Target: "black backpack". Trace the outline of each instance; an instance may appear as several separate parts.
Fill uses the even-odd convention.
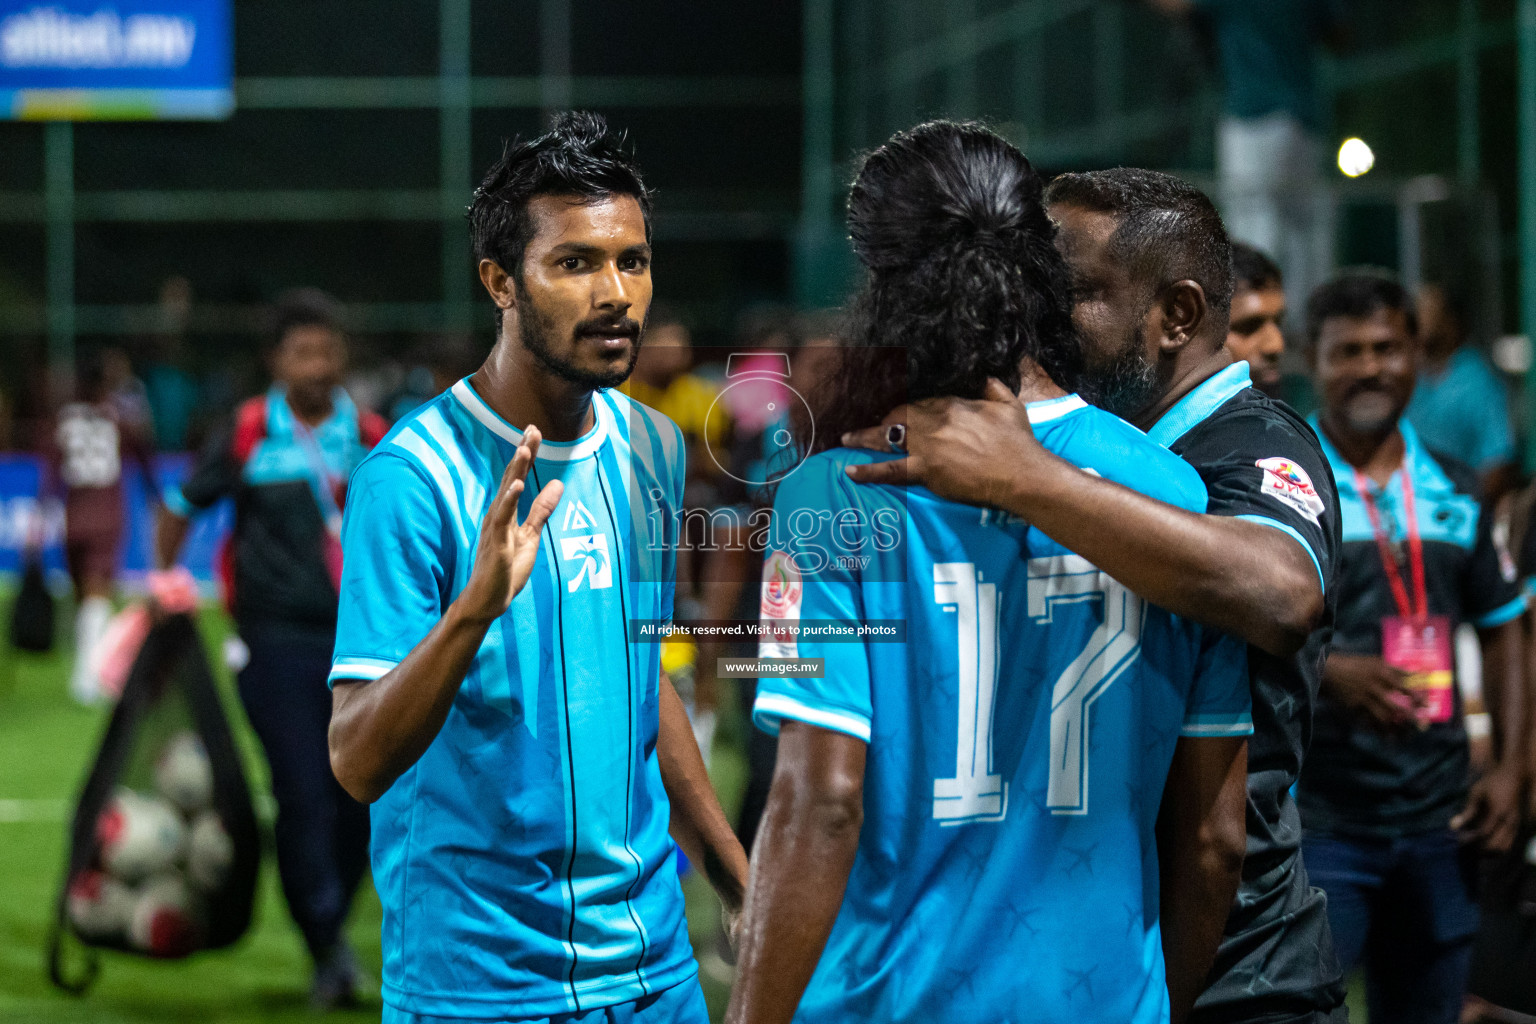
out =
[[[34,552],[28,556],[20,587],[13,606],[10,628],[10,643],[17,649],[42,653],[51,651],[54,641],[55,619],[55,602],[47,587],[40,555]]]
[[[68,856],[48,945],[47,968],[54,985],[74,994],[84,993],[99,972],[98,948],[161,958],[177,958],[235,943],[251,923],[260,858],[260,837],[245,774],[196,626],[190,615],[166,617],[150,631],[132,667],[80,795],[70,831]],[[67,975],[63,961],[66,935],[90,948],[82,970]]]

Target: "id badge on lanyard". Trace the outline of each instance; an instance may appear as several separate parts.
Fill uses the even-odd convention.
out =
[[[1454,714],[1454,680],[1450,617],[1428,614],[1422,543],[1416,517],[1412,483],[1407,472],[1401,469],[1405,526],[1413,594],[1408,591],[1365,478],[1355,470],[1355,488],[1365,506],[1383,566],[1399,614],[1382,619],[1382,660],[1408,674],[1405,682],[1416,698],[1415,714],[1421,727],[1449,722]]]

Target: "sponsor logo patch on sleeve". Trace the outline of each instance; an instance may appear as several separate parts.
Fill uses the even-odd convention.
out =
[[[804,583],[792,555],[782,551],[773,551],[765,561],[761,591],[760,616],[764,627],[768,630],[760,639],[759,656],[763,658],[798,657],[797,644],[794,633],[783,626],[799,624]]]
[[[1305,470],[1291,460],[1281,457],[1272,457],[1258,460],[1255,465],[1262,470],[1261,492],[1271,497],[1302,514],[1315,524],[1319,522],[1319,516],[1325,509],[1324,503],[1318,494]]]

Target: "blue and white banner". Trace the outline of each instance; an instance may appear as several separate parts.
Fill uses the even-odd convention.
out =
[[[32,120],[223,119],[234,110],[231,0],[0,0],[0,117]]]
[[[0,453],[0,573],[16,573],[22,568],[28,547],[41,543],[44,566],[61,587],[66,586],[63,542],[63,510],[59,497],[43,495],[44,463],[37,455]],[[128,593],[141,590],[144,575],[154,564],[154,509],[137,464],[124,464],[123,475],[126,519],[122,548],[119,555],[119,581]],[[207,593],[217,593],[215,569],[219,551],[233,524],[233,503],[226,499],[194,518],[178,562],[190,570]],[[184,454],[157,455],[154,469],[162,486],[182,482],[190,470],[193,457]]]

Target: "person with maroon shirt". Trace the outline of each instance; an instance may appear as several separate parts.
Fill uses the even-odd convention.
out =
[[[279,871],[287,901],[316,965],[312,1001],[318,1009],[355,1002],[359,968],[341,930],[367,861],[368,811],[343,791],[330,769],[327,734],[330,717],[329,673],[337,619],[340,560],[339,529],[346,482],[355,467],[388,429],[380,417],[356,407],[340,384],[345,364],[345,342],[334,301],[309,289],[279,299],[272,364],[274,383],[266,394],[246,401],[205,446],[187,480],[167,492],[157,532],[157,555],[162,569],[172,564],[188,529],[189,517],[226,496],[234,497],[235,521],[223,563],[229,606],[250,658],[238,674],[240,699],[267,755],[278,810],[275,832]]]
[[[151,493],[155,492],[147,423],[128,415],[109,390],[104,352],[89,355],[77,372],[77,399],[61,407],[47,445],[53,488],[63,493],[65,520],[65,555],[77,602],[75,629],[76,655],[69,683],[71,696],[80,704],[93,704],[102,697],[93,657],[108,627],[126,516],[122,476],[125,457],[140,463]]]

